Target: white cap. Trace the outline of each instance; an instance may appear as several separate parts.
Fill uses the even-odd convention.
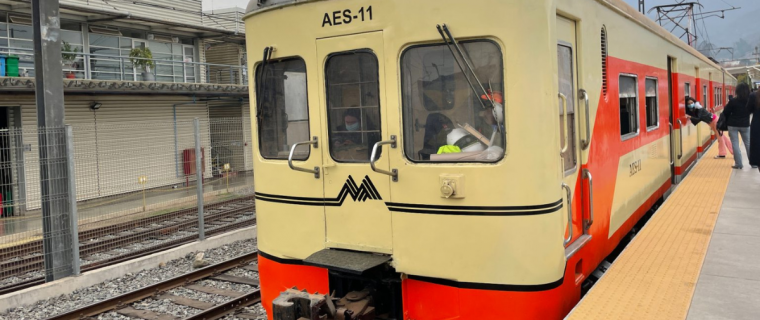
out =
[[[485,146],[479,142],[477,138],[470,134],[464,129],[460,128],[454,128],[447,136],[447,145],[455,145],[459,147],[463,152],[476,152],[485,150]]]

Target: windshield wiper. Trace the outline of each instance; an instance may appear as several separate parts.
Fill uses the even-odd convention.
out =
[[[444,26],[438,25],[436,27],[444,41],[450,50],[454,59],[465,77],[474,94],[479,98],[480,95],[467,73],[461,62],[457,59],[457,55],[454,50],[456,47],[456,50],[475,80],[492,107],[496,106],[490,94],[489,95],[482,83],[478,78],[474,71],[472,65],[456,40],[448,29],[446,24],[442,24]],[[478,99],[485,110],[487,106],[484,104],[483,99]]]
[[[261,69],[261,73],[257,74],[256,85],[256,93],[257,97],[256,106],[256,115],[258,123],[261,124],[262,116],[262,101],[264,94],[264,89],[266,89],[265,80],[268,63],[271,58],[272,54],[274,50],[274,47],[269,46],[264,48]]]

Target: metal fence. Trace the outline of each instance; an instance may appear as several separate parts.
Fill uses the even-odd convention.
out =
[[[62,268],[75,268],[76,261],[85,270],[151,253],[194,241],[204,237],[255,224],[250,136],[250,118],[221,118],[170,122],[104,123],[81,125],[65,128],[16,128],[0,129],[0,256],[0,291],[44,277],[48,263],[44,253],[53,254],[48,248],[61,251],[71,251],[78,245],[79,258]],[[49,179],[40,172],[43,165],[52,170],[72,170],[74,178],[54,182],[75,190],[76,201],[64,194],[54,194],[41,189],[41,181]],[[65,150],[67,138],[74,152],[40,156],[39,135],[43,135]],[[66,234],[44,234],[44,223],[69,223],[71,214],[78,215],[77,223],[64,230],[73,231],[78,236],[66,238]],[[54,204],[54,216],[43,220],[43,205]]]

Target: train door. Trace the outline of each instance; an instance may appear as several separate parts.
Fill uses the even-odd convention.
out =
[[[365,33],[317,40],[317,59],[320,63],[320,89],[322,108],[328,116],[323,121],[323,137],[327,138],[322,149],[324,161],[324,183],[326,203],[325,211],[327,247],[371,252],[392,253],[391,215],[384,202],[390,198],[389,154],[387,146],[382,150],[388,139],[385,120],[385,113],[384,62],[382,32]],[[372,153],[376,161],[370,162]]]
[[[309,95],[309,87],[314,87],[315,70],[308,66],[302,57],[294,56],[286,49],[280,49],[286,58],[257,63],[255,77],[256,109],[250,111],[257,116],[253,119],[258,135],[256,146],[260,157],[254,178],[256,187],[258,229],[260,249],[274,255],[287,257],[304,258],[316,251],[324,249],[324,229],[313,226],[324,225],[323,191],[322,158],[323,140],[320,136],[320,114],[316,98]]]
[[[578,91],[578,75],[576,35],[576,22],[557,15],[557,23],[558,41],[557,48],[559,92],[560,127],[561,153],[564,171],[563,185],[569,192],[568,196],[573,199],[572,206],[567,209],[572,209],[572,229],[567,231],[566,247],[572,252],[574,247],[583,244],[578,239],[586,235],[588,231],[584,219],[587,209],[587,202],[577,200],[586,199],[583,186],[590,175],[586,170],[580,170],[583,166],[583,146],[578,140],[579,117],[580,109],[577,102],[582,98],[587,99],[585,91]]]
[[[674,123],[678,118],[675,112],[676,108],[674,106],[674,97],[678,97],[678,95],[674,88],[674,75],[675,59],[671,57],[668,57],[667,65],[668,91],[668,105],[669,109],[668,113],[669,117],[670,139],[670,159],[671,179],[671,183],[675,185],[677,182],[677,177],[675,169],[675,163],[678,156],[676,152],[678,145],[674,128]]]

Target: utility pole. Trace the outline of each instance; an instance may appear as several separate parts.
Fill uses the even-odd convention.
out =
[[[638,6],[639,12],[643,13],[641,14],[646,14],[645,9],[645,0],[639,0],[638,2]]]
[[[61,38],[58,0],[32,0],[33,34],[35,57],[36,100],[39,135],[40,182],[41,186],[44,261],[46,281],[52,281],[75,274],[73,247],[76,248],[73,237],[72,216],[69,200],[69,184],[64,125],[64,105],[61,54]]]

